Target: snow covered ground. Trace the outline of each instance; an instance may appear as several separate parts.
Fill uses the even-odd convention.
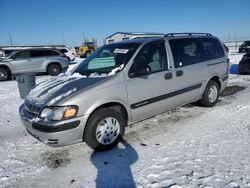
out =
[[[26,133],[18,114],[18,108],[22,101],[19,97],[16,81],[0,82],[0,187],[169,187],[173,188],[182,187],[250,187],[250,99],[250,76],[240,76],[235,73],[230,75],[229,87],[214,108],[205,108],[189,105],[141,122],[127,128],[123,142],[115,149],[101,153],[94,152],[84,143],[58,148],[52,148],[41,143]],[[243,55],[231,52],[230,56],[231,62],[235,67]],[[38,81],[43,80],[49,76],[39,76]]]

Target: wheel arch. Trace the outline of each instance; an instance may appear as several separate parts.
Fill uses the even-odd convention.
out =
[[[129,112],[123,104],[119,102],[107,102],[105,103],[104,103],[100,105],[95,108],[90,112],[87,120],[85,126],[83,133],[83,140],[84,142],[84,138],[86,127],[87,125],[91,115],[95,112],[101,108],[111,108],[119,112],[124,114],[125,116],[125,120],[126,124],[128,123],[129,119]]]
[[[10,75],[9,79],[11,79],[13,75],[12,76],[12,72],[10,66],[9,66],[5,64],[0,64],[0,68],[1,67],[5,68],[9,71]]]
[[[212,80],[216,82],[218,84],[219,88],[220,91],[221,87],[221,82],[219,76],[213,76],[208,82]]]

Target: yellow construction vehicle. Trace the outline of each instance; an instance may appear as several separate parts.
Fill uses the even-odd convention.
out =
[[[79,47],[78,55],[82,58],[86,58],[87,57],[96,50],[98,46],[97,45],[97,40],[93,39],[91,40],[93,41],[89,41],[85,39],[83,44],[81,44],[83,45]]]

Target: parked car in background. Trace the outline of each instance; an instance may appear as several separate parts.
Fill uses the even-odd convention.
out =
[[[12,75],[32,72],[33,73],[47,73],[53,76],[57,75],[68,68],[69,62],[67,57],[62,53],[56,50],[50,49],[33,49],[29,48],[31,49],[25,49],[14,52],[8,57],[7,58],[0,61],[0,81],[4,81],[9,79],[13,76]]]
[[[239,63],[239,74],[250,74],[250,50],[248,50],[246,54],[244,54],[240,62]]]
[[[56,48],[57,50],[64,54],[68,57],[69,61],[74,61],[76,56],[76,52],[75,49],[72,49],[64,47],[62,48]]]
[[[181,33],[176,34],[168,34],[164,37],[135,39],[102,46],[74,69],[72,75],[59,76],[48,81],[40,84],[30,92],[25,101],[21,106],[19,110],[22,121],[29,133],[37,139],[51,146],[61,146],[84,141],[93,149],[99,151],[107,150],[117,145],[122,138],[126,126],[191,102],[199,101],[202,106],[211,107],[217,103],[220,92],[226,88],[228,80],[229,66],[226,50],[218,38],[206,33]]]
[[[250,41],[244,41],[239,47],[239,53],[246,52],[246,49],[250,49]]]

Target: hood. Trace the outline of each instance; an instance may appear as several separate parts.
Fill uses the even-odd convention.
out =
[[[80,91],[90,87],[104,80],[107,77],[94,77],[90,78],[82,77],[67,76],[63,75],[65,76],[59,76],[46,81],[42,82],[39,84],[33,89],[31,91],[25,99],[29,101],[36,104],[36,105],[41,107],[46,105],[49,106],[58,104],[61,101],[73,94]]]

